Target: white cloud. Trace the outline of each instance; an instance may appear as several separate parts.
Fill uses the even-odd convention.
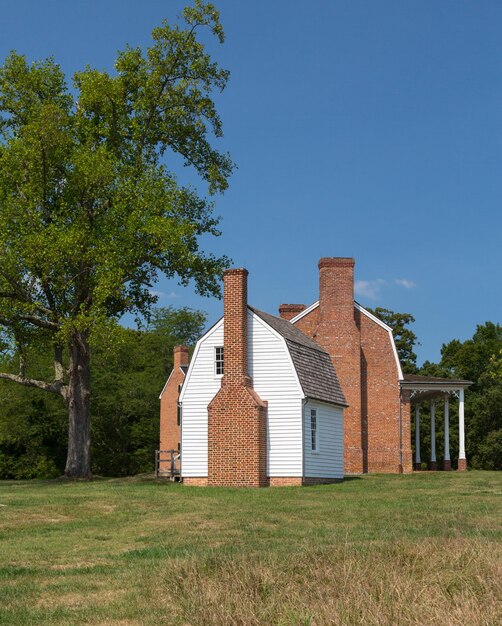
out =
[[[409,289],[416,287],[416,283],[414,281],[407,279],[395,279],[395,283],[399,286]]]
[[[158,291],[150,288],[149,292],[160,299],[176,299],[180,297],[178,294],[173,291],[172,291],[168,293],[162,291]]]
[[[356,295],[368,298],[373,300],[377,300],[380,295],[381,288],[387,284],[384,279],[379,278],[374,280],[369,281],[363,280],[356,280],[354,284],[354,291]]]
[[[159,298],[165,296],[165,293],[161,291],[158,291],[153,289],[149,289],[149,292],[150,294]]]

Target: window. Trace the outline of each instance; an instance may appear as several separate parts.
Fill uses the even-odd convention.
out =
[[[223,376],[224,372],[224,347],[215,347],[215,372],[216,376]]]
[[[310,417],[311,431],[311,452],[318,452],[318,436],[317,421],[317,417],[316,410],[312,408]]]
[[[178,400],[177,407],[177,425],[180,426],[181,424],[181,417],[182,411],[180,402]],[[178,398],[181,392],[182,388],[182,384],[179,384],[178,387]]]

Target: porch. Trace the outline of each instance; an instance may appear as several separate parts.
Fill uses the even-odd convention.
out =
[[[420,420],[420,410],[424,403],[428,403],[430,410],[430,459],[428,463],[428,469],[434,471],[438,469],[438,464],[436,456],[436,412],[438,401],[444,400],[443,418],[444,422],[444,439],[443,470],[450,471],[452,467],[450,452],[450,398],[458,398],[458,471],[465,471],[467,467],[465,449],[464,392],[471,385],[472,381],[432,377],[416,375],[404,375],[401,385],[401,395],[409,399],[413,416],[414,409],[415,431],[415,451],[414,470],[422,470]]]

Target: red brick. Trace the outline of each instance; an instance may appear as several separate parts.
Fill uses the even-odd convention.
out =
[[[247,269],[235,269],[224,272],[224,373],[220,389],[208,406],[208,484],[215,486],[230,486],[259,487],[268,485],[266,469],[267,433],[266,423],[267,415],[267,403],[261,400],[252,387],[252,381],[248,374],[247,367],[248,334],[247,327]]]
[[[345,458],[345,473],[412,471],[411,429],[410,398],[403,398],[401,404],[401,451],[399,444],[399,374],[393,349],[388,332],[354,307],[354,258],[322,258],[319,263],[319,306],[297,321],[295,325],[327,350],[332,359],[349,407],[344,412]]]
[[[467,469],[467,460],[465,459],[458,459],[458,471],[466,471]]]
[[[160,401],[160,450],[177,450],[181,439],[180,427],[178,424],[178,409],[179,387],[184,383],[185,375],[180,367],[188,365],[188,347],[184,346],[175,346],[173,352],[173,370],[162,393]]]
[[[306,309],[306,304],[281,304],[279,308],[279,313],[280,317],[289,321],[294,317]]]
[[[185,486],[189,486],[204,487],[208,486],[208,481],[207,477],[186,477],[182,479]]]

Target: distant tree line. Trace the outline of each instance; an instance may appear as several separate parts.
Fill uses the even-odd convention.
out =
[[[114,348],[96,348],[92,354],[94,395],[91,403],[92,427],[92,470],[94,475],[121,476],[152,471],[159,435],[159,394],[172,368],[172,348],[178,344],[194,345],[203,330],[206,320],[204,313],[188,309],[160,308],[154,310],[151,320],[142,331],[124,328]],[[473,384],[466,394],[466,450],[470,468],[502,470],[502,326],[491,322],[478,326],[472,338],[462,342],[455,340],[443,345],[439,363],[425,362],[421,368],[417,367],[414,349],[418,341],[410,325],[415,321],[411,314],[396,313],[387,309],[376,308],[372,312],[394,329],[398,352],[405,372],[473,380]],[[65,467],[68,430],[67,411],[59,398],[35,389],[28,389],[0,380],[0,478],[48,478],[62,475]],[[30,375],[43,377],[52,367],[51,345],[37,339],[32,341],[25,356],[30,364]],[[17,372],[20,357],[2,342],[0,334],[0,368]],[[430,451],[430,433],[427,404],[423,404],[421,425],[421,449],[423,461],[427,459]],[[453,399],[450,417],[450,436],[452,459],[458,450],[458,426]],[[437,407],[436,432],[437,458],[441,459],[443,451],[442,403]]]
[[[154,310],[150,322],[143,330],[123,329],[113,349],[96,348],[91,355],[94,394],[91,403],[92,445],[91,458],[93,475],[121,476],[153,471],[154,453],[159,441],[159,394],[172,368],[173,346],[179,344],[194,345],[204,326],[207,317],[201,312],[188,309],[159,308]],[[61,476],[65,469],[68,435],[68,420],[66,407],[60,398],[36,389],[29,389],[0,380],[0,479],[46,478]],[[30,343],[28,358],[31,376],[41,377],[50,372],[52,365],[52,345],[38,340]],[[19,354],[7,349],[7,341],[2,346],[0,337],[0,366],[2,370],[16,372],[19,367]]]
[[[410,313],[398,313],[382,308],[375,308],[372,312],[393,329],[397,350],[405,373],[470,380],[474,383],[465,393],[466,453],[470,467],[481,469],[502,470],[502,328],[498,323],[488,322],[478,326],[471,339],[465,341],[453,340],[441,347],[441,359],[437,364],[427,361],[419,368],[416,363],[414,348],[417,343],[417,338],[410,326],[415,320]],[[429,407],[424,403],[421,408],[422,418],[420,423],[421,433],[421,455],[423,462],[430,457],[430,434]],[[442,459],[444,442],[444,426],[441,417],[444,403],[440,400],[437,404],[436,431],[436,450],[438,459]],[[451,400],[452,408],[450,415],[450,452],[453,459],[458,451],[458,421],[455,414],[455,401]],[[412,421],[412,442],[414,447],[414,422]]]

